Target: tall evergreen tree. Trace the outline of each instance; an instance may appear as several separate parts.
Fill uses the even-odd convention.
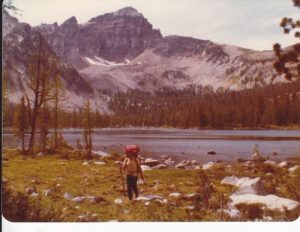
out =
[[[83,111],[83,127],[84,131],[83,133],[85,145],[85,147],[87,155],[87,159],[91,159],[92,155],[91,156],[92,146],[92,114],[89,100],[86,100]]]
[[[26,130],[28,127],[27,109],[25,102],[24,96],[23,96],[20,101],[20,104],[16,107],[16,111],[14,119],[14,125],[13,129],[14,133],[17,137],[21,138],[22,144],[22,153],[24,156],[25,152],[25,134]]]

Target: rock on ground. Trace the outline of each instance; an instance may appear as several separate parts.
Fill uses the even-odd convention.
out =
[[[123,203],[122,199],[118,198],[114,200],[114,203],[117,204],[122,204]]]
[[[157,165],[161,164],[163,163],[158,160],[152,159],[153,158],[149,158],[147,159],[143,162],[142,161],[142,165],[146,165],[150,167],[153,167]]]
[[[248,194],[238,195],[234,194],[230,196],[230,200],[231,200],[233,205],[236,205],[240,203],[250,204],[254,204],[259,203],[266,205],[267,208],[271,210],[278,210],[284,213],[285,209],[286,209],[290,211],[294,210],[298,208],[299,208],[299,202],[290,199],[284,198],[279,197],[275,195],[267,195],[265,196],[253,194]]]
[[[92,155],[95,156],[102,158],[105,157],[109,157],[112,156],[107,153],[102,151],[92,151]]]
[[[264,193],[263,186],[261,182],[261,178],[260,177],[254,178],[252,179],[247,177],[239,178],[235,176],[228,176],[230,177],[225,177],[221,182],[221,184],[226,184],[238,187],[238,189],[235,193],[236,195],[247,194],[259,194]]]
[[[202,169],[205,170],[210,169],[214,164],[214,162],[209,162],[207,163],[203,165],[202,164]]]
[[[150,201],[158,199],[162,200],[163,198],[163,197],[156,195],[144,195],[146,196],[141,196],[136,199],[138,201]]]
[[[171,198],[179,198],[183,195],[182,194],[178,192],[173,192],[175,193],[170,193],[169,196]]]
[[[206,153],[209,155],[216,155],[217,154],[214,150],[210,150]]]
[[[142,172],[143,171],[147,171],[152,170],[151,167],[150,167],[146,165],[141,165]]]
[[[152,169],[166,169],[167,167],[167,166],[163,164],[159,164],[157,165],[152,167]]]
[[[178,169],[185,169],[186,168],[186,164],[182,163],[180,163],[176,165],[175,168]]]

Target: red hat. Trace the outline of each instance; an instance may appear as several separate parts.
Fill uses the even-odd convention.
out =
[[[125,148],[125,152],[126,154],[131,153],[139,153],[140,149],[137,145],[126,145]]]

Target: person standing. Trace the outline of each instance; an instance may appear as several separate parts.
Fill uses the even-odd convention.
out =
[[[140,174],[140,176],[143,183],[144,181],[143,172],[141,168],[141,162],[138,156],[140,150],[138,146],[136,145],[129,145],[125,147],[125,151],[126,157],[123,163],[122,168],[126,171],[127,191],[128,196],[129,200],[133,200],[133,192],[136,198],[139,196],[138,186],[137,188],[137,181]]]

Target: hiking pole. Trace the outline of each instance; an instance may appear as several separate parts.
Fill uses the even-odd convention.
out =
[[[124,196],[126,196],[125,189],[124,180],[122,170],[120,166],[119,167],[119,168],[121,176],[122,183],[123,191]]]

